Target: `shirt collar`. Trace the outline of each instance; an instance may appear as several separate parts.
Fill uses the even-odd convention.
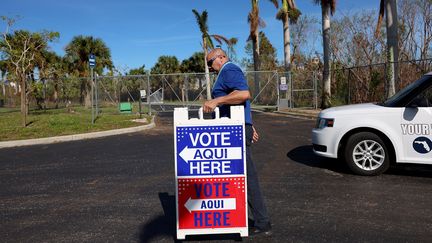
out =
[[[216,83],[217,81],[218,83],[219,77],[223,69],[227,64],[231,63],[232,62],[228,61],[224,63],[219,71],[217,77],[216,78],[215,85]],[[213,91],[215,87],[215,86],[214,84],[212,90]]]
[[[219,74],[220,75],[224,67],[229,63],[231,62],[229,61],[228,61],[224,63],[218,73],[217,77],[216,78],[216,82],[219,78]]]
[[[232,62],[228,61],[226,62],[225,62],[219,71],[218,74],[220,74],[225,66],[229,63],[230,63]]]

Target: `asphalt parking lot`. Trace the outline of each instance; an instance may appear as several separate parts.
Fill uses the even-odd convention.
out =
[[[88,140],[4,149],[0,149],[0,238],[5,242],[175,242],[175,192],[172,117],[167,113],[158,118],[156,128],[142,132]],[[242,242],[430,242],[432,237],[432,166],[394,166],[385,174],[375,177],[362,177],[351,174],[342,162],[314,157],[311,147],[310,133],[315,121],[265,113],[254,113],[254,121],[262,139],[253,146],[253,154],[259,174],[263,192],[273,224],[273,235],[244,238]],[[234,235],[219,236],[204,236],[188,238],[187,241],[198,242],[202,241],[229,242],[240,240]]]

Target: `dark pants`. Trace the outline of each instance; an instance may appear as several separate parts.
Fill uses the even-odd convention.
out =
[[[252,159],[251,150],[252,139],[253,133],[253,128],[249,125],[245,125],[246,135],[246,152],[247,174],[247,181],[248,203],[251,211],[253,215],[254,221],[254,226],[258,228],[265,228],[269,223],[269,217],[267,211],[261,192],[258,177],[255,166]]]

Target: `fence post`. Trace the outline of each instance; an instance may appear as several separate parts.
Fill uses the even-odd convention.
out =
[[[348,82],[347,87],[348,85],[347,89],[348,87],[348,97],[347,104],[351,104],[351,90],[350,86],[351,82],[350,84],[351,76],[351,69],[348,69],[349,73],[348,74]]]
[[[276,85],[277,99],[277,104],[276,102],[277,107],[277,111],[280,111],[280,96],[279,81],[279,74],[276,70],[275,72],[276,78],[275,83],[276,81]]]
[[[94,84],[93,73],[93,69],[92,67],[90,72],[91,74],[91,109],[92,119],[92,123],[93,125],[95,120],[94,109],[94,102],[95,98],[94,91]]]
[[[389,93],[389,88],[388,84],[389,82],[389,78],[387,74],[387,62],[385,62],[384,65],[385,81],[384,87],[386,88],[384,88],[385,92],[385,98],[387,98]]]
[[[292,110],[293,106],[293,96],[294,98],[293,87],[294,87],[293,82],[292,72],[290,70],[288,73],[288,81],[290,89],[289,94],[290,92],[289,100],[288,98],[289,102],[289,106]]]
[[[313,72],[313,77],[314,93],[314,102],[315,104],[314,103],[315,110],[318,109],[318,95],[317,78],[317,74],[315,69]]]
[[[98,106],[99,101],[98,88],[99,90],[98,86],[99,88],[98,83],[98,77],[97,72],[95,76],[94,75],[95,83],[95,90],[96,94],[95,92],[96,108],[96,117],[98,117],[99,113],[99,104]]]
[[[151,116],[152,115],[151,110],[151,97],[150,80],[150,76],[149,72],[146,73],[147,79],[147,92],[148,90],[147,94],[148,112],[149,116]]]
[[[189,93],[188,95],[189,91],[189,77],[187,73],[185,76],[185,96],[186,106],[189,106]]]

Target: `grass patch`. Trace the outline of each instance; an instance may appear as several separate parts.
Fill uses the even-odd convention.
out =
[[[82,107],[67,108],[30,111],[27,120],[28,124],[26,128],[21,126],[21,115],[19,111],[7,110],[0,108],[0,141],[17,140],[22,139],[39,138],[75,134],[124,128],[142,125],[144,124],[131,121],[131,120],[139,118],[139,114],[120,114],[117,107],[99,108],[100,113],[94,124],[91,124],[91,109],[87,109]],[[142,118],[147,118],[147,123],[151,119],[143,113]]]

